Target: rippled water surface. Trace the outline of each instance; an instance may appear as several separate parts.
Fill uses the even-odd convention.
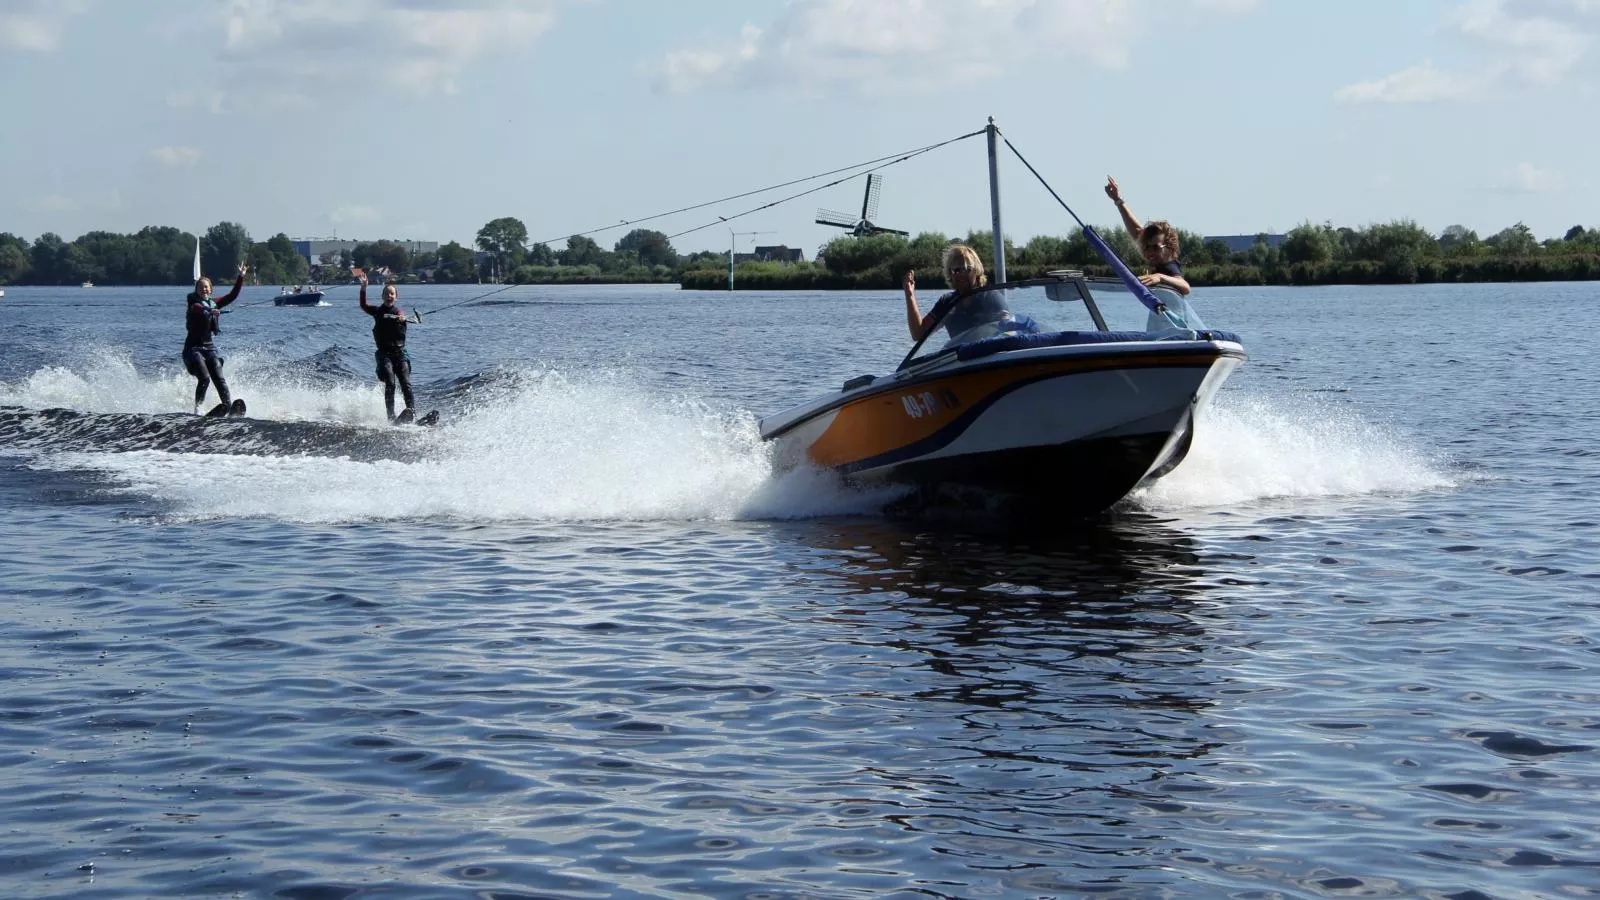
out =
[[[854,493],[813,472],[773,476],[754,419],[897,362],[905,330],[896,295],[702,294],[650,287],[518,288],[435,315],[411,331],[416,380],[445,423],[433,430],[385,426],[365,319],[344,287],[317,310],[254,305],[227,316],[219,342],[248,420],[188,417],[180,290],[6,288],[0,318],[0,895],[22,897],[520,898],[525,897],[1358,897],[1511,898],[1600,896],[1600,724],[1599,367],[1570,324],[1597,288],[1578,285],[1199,290],[1196,303],[1213,324],[1243,333],[1251,358],[1230,381],[1181,470],[1102,520],[1054,534],[967,533],[883,518],[886,496]],[[435,310],[488,288],[402,288],[402,305]]]

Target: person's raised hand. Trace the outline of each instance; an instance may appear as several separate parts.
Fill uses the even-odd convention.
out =
[[[1115,203],[1121,203],[1120,191],[1114,177],[1108,176],[1107,183],[1104,189],[1108,197]]]

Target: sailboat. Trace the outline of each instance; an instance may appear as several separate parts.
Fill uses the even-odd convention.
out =
[[[201,259],[200,239],[197,235],[195,246],[192,269],[192,280],[198,282],[202,276]]]

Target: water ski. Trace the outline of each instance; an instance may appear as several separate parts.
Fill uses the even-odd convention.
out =
[[[206,413],[206,417],[242,416],[246,414],[246,405],[244,399],[235,399],[229,404],[220,403]]]
[[[394,425],[414,424],[422,426],[432,426],[437,424],[439,420],[439,412],[435,410],[431,411],[419,418],[416,417],[414,409],[408,407],[393,419]]]

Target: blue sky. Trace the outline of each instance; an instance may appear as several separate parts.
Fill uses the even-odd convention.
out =
[[[1410,216],[1435,232],[1458,222],[1487,235],[1520,220],[1547,238],[1574,224],[1600,226],[1592,153],[1600,128],[1595,119],[1600,2],[1590,0],[695,0],[0,0],[0,77],[10,87],[0,161],[0,229],[29,237],[168,224],[195,231],[223,219],[242,221],[259,240],[273,234],[464,241],[492,217],[518,216],[537,240],[570,234],[936,142],[981,127],[989,115],[1089,222],[1115,220],[1100,185],[1114,173],[1136,212],[1206,234],[1282,231],[1303,220],[1358,225]],[[957,234],[988,225],[983,143],[974,139],[886,170],[879,224]],[[859,181],[737,220],[736,230],[771,232],[739,243],[786,243],[811,252],[837,232],[811,224],[817,206],[848,209],[859,202]],[[1066,234],[1069,220],[1010,159],[1002,174],[1006,232],[1020,243],[1039,233]],[[671,234],[757,204],[746,201],[649,224]],[[728,249],[727,226],[676,239],[679,250]],[[626,228],[595,235],[608,247]]]

